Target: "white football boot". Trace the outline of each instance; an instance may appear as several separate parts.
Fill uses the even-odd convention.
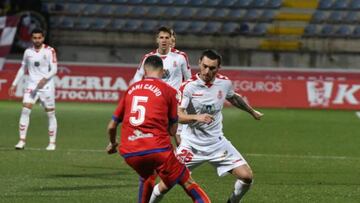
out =
[[[56,147],[55,143],[49,143],[49,144],[46,148],[47,151],[53,151],[57,148]]]
[[[21,140],[15,145],[15,149],[19,150],[23,150],[25,147],[25,141]]]

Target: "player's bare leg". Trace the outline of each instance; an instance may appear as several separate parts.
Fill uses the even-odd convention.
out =
[[[246,164],[241,166],[240,166],[233,169],[231,172],[237,179],[234,186],[235,187],[233,192],[229,198],[227,202],[230,203],[239,203],[241,199],[250,188],[251,185],[253,181],[253,174],[251,168]]]
[[[48,130],[49,140],[49,144],[46,149],[46,150],[51,151],[56,149],[56,144],[57,126],[57,120],[55,114],[55,108],[45,108],[45,110],[48,116]]]
[[[24,149],[27,133],[28,128],[30,120],[30,116],[32,108],[33,105],[30,103],[23,103],[23,107],[22,109],[20,118],[19,123],[19,142],[15,145],[15,149]]]

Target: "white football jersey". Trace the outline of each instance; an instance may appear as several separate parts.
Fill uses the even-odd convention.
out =
[[[174,88],[178,90],[179,89],[182,82],[188,80],[191,76],[191,71],[187,55],[183,52],[180,51],[176,49],[171,49],[166,55],[162,55],[156,50],[153,51],[149,53],[144,56],[136,73],[132,81],[132,83],[142,80],[145,74],[144,69],[144,64],[145,60],[148,56],[155,55],[156,55],[162,58],[164,67],[164,71],[165,73],[162,80]]]
[[[196,149],[204,151],[218,147],[220,140],[225,140],[223,136],[222,111],[226,98],[232,97],[235,93],[231,82],[227,77],[217,74],[215,80],[210,84],[206,84],[197,74],[183,84],[180,89],[182,93],[181,105],[178,107],[186,109],[188,114],[200,114],[207,113],[214,116],[214,120],[209,124],[201,123],[197,122],[185,125],[184,126],[181,135],[181,139],[183,139]]]
[[[44,88],[45,89],[54,87],[54,83],[53,78],[57,71],[57,61],[56,54],[55,50],[51,47],[47,45],[43,44],[41,49],[37,51],[34,47],[28,48],[25,50],[22,61],[21,66],[13,83],[16,86],[22,76],[25,74],[26,70],[28,70],[29,75],[28,88],[33,89],[37,86],[38,82],[43,78],[49,79]]]

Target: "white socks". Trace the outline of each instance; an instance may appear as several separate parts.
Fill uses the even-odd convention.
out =
[[[160,193],[159,186],[159,184],[156,184],[153,189],[149,203],[157,203],[161,201],[164,195]]]
[[[19,123],[19,130],[20,140],[25,141],[29,124],[30,117],[31,111],[31,109],[24,107],[23,106],[22,110]]]
[[[57,121],[55,115],[55,111],[49,111],[51,112],[47,112],[48,118],[48,127],[49,141],[50,143],[55,144],[56,140],[57,128]]]
[[[229,202],[232,203],[239,203],[241,199],[248,190],[250,189],[251,183],[250,184],[246,183],[241,180],[237,179],[235,183],[235,189],[231,195],[229,199]]]

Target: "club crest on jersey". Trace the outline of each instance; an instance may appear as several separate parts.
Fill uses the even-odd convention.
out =
[[[217,96],[217,97],[219,100],[223,98],[223,92],[220,90],[219,89]]]

